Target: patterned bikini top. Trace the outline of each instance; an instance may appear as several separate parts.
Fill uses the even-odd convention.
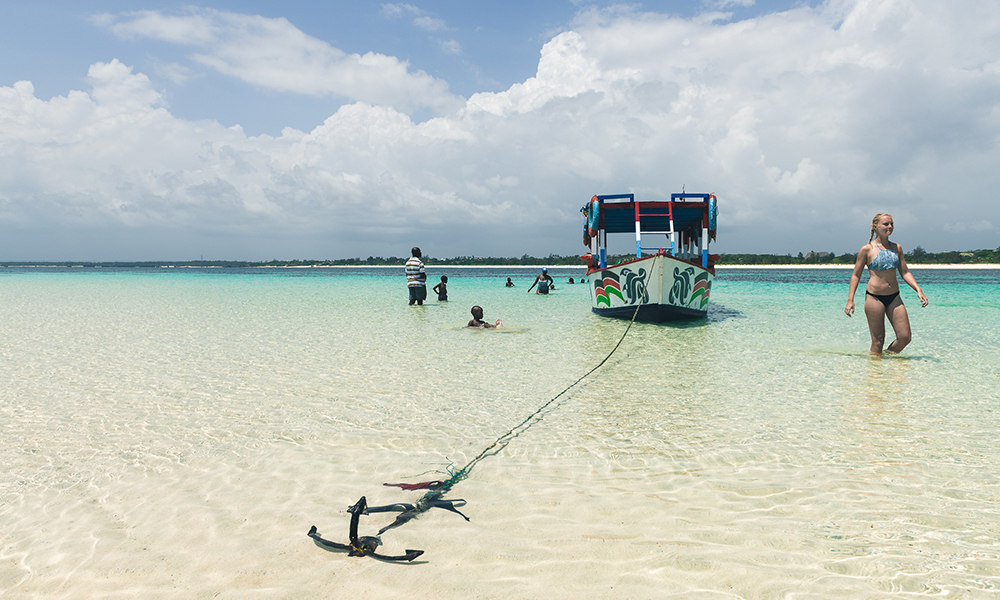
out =
[[[895,251],[883,248],[879,248],[878,254],[868,265],[869,270],[894,270],[898,267],[899,257]]]

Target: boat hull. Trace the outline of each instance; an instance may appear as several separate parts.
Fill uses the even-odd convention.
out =
[[[593,310],[597,315],[631,320],[634,313],[636,321],[653,322],[664,322],[705,318],[714,276],[709,270],[663,254],[658,254],[602,269],[598,269],[588,272]]]

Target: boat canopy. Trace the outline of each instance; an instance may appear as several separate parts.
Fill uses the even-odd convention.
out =
[[[634,233],[636,220],[634,201],[606,201],[601,204],[603,229],[608,233]],[[671,230],[668,202],[642,201],[639,205],[640,229],[644,232],[666,232]],[[702,203],[675,203],[672,208],[674,230],[679,231],[702,227],[705,209]]]
[[[662,252],[662,246],[643,246],[643,235],[665,234],[669,242],[670,255],[684,260],[700,262],[702,267],[709,268],[714,256],[708,254],[709,241],[715,237],[715,225],[717,210],[716,198],[713,194],[691,193],[672,193],[669,200],[650,200],[636,201],[633,194],[614,194],[594,196],[591,201],[580,210],[587,216],[585,243],[591,247],[593,260],[588,262],[596,268],[604,268],[606,264],[606,235],[611,234],[630,233],[636,236],[636,257],[641,258],[644,251]]]

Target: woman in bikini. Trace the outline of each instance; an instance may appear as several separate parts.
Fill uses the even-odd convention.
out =
[[[885,318],[888,318],[897,337],[884,351],[898,354],[911,340],[911,330],[906,309],[899,294],[899,286],[896,276],[897,269],[904,282],[917,292],[922,307],[927,307],[928,301],[906,264],[901,246],[888,240],[893,230],[892,215],[880,213],[873,218],[870,242],[860,249],[850,282],[849,297],[844,311],[849,317],[853,315],[855,307],[854,298],[864,267],[868,265],[870,277],[866,287],[864,309],[868,322],[872,341],[870,354],[882,354],[885,337]]]

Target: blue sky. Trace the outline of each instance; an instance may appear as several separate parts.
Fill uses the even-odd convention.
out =
[[[649,199],[681,190],[715,191],[721,199],[719,250],[725,252],[857,251],[874,212],[893,212],[900,243],[930,250],[993,248],[1000,245],[996,170],[1000,124],[1000,8],[993,2],[940,3],[927,0],[854,0],[746,2],[589,3],[339,2],[34,2],[0,4],[0,260],[144,260],[318,258],[404,254],[415,243],[432,256],[572,254],[583,250],[578,209],[592,194],[631,191]]]
[[[482,91],[499,92],[536,74],[541,47],[555,35],[569,28],[576,15],[587,10],[615,10],[616,3],[548,2],[473,3],[456,1],[413,4],[405,2],[215,2],[189,3],[113,1],[44,1],[12,2],[0,6],[0,53],[0,86],[30,79],[38,97],[50,98],[85,85],[85,66],[114,58],[147,75],[164,94],[174,115],[187,120],[214,119],[227,126],[239,124],[251,135],[267,133],[277,136],[286,125],[309,131],[343,103],[344,98],[275,93],[191,63],[186,47],[143,38],[120,39],[93,22],[96,15],[151,11],[180,16],[197,7],[275,19],[284,18],[302,32],[348,53],[374,52],[395,57],[447,83],[451,92],[466,97]],[[690,17],[716,8],[700,1],[672,1],[625,4],[620,10],[647,11]],[[748,17],[804,5],[810,2],[781,0],[745,5],[733,2],[724,9],[736,17]],[[167,65],[185,66],[191,79],[180,82]]]

